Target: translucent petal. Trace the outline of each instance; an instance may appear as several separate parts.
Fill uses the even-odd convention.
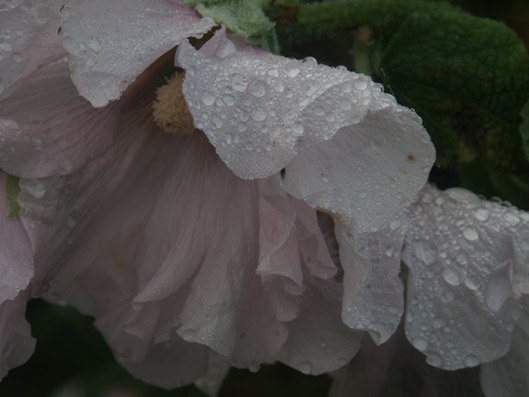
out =
[[[62,4],[62,0],[36,1],[27,1],[13,0],[0,3],[0,24],[2,31],[0,38],[0,100],[16,89],[17,85],[33,74],[42,67],[61,58],[65,55],[57,35],[57,31],[60,25],[59,8]]]
[[[65,174],[75,171],[89,160],[110,146],[116,134],[124,112],[122,104],[114,104],[104,109],[94,109],[84,98],[80,97],[71,81],[68,66],[65,59],[43,67],[36,73],[18,84],[17,90],[0,102],[0,166],[9,173],[28,178],[34,178]],[[40,193],[35,189],[35,195]]]

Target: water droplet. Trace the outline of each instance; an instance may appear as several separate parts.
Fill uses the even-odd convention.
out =
[[[359,78],[353,83],[355,88],[359,90],[365,90],[367,87],[367,83],[365,79],[361,78]]]
[[[470,289],[473,290],[477,290],[479,286],[478,280],[474,277],[470,276],[465,279],[465,286]]]
[[[464,362],[465,366],[469,367],[473,367],[479,365],[480,363],[479,359],[476,356],[472,355],[467,355],[469,356],[465,357]]]
[[[242,75],[238,74],[234,74],[232,78],[232,89],[235,91],[241,92],[245,91],[247,87],[247,83],[245,79]]]
[[[479,237],[478,233],[475,229],[468,227],[463,231],[463,235],[466,239],[470,241],[474,241],[478,239]]]
[[[441,366],[443,362],[442,358],[438,355],[436,354],[432,354],[427,357],[427,363],[431,365],[436,367],[440,367]]]
[[[304,126],[302,124],[298,123],[294,123],[292,126],[292,130],[295,135],[300,135],[302,134],[304,130]]]
[[[267,116],[267,112],[265,110],[261,109],[254,109],[251,114],[252,119],[253,119],[256,121],[261,121],[265,120]]]
[[[204,93],[203,91],[201,98],[203,103],[207,106],[211,106],[215,101],[215,97],[210,92],[206,91]]]
[[[276,80],[273,82],[273,86],[274,90],[280,93],[284,91],[285,88],[283,82],[280,80]]]
[[[219,46],[216,51],[216,55],[220,58],[224,58],[228,57],[232,55],[236,52],[236,48],[234,44],[231,40],[227,39],[225,39]]]
[[[38,199],[42,198],[45,194],[46,193],[44,184],[38,180],[26,179],[23,188],[32,196],[37,199]]]
[[[240,133],[241,131],[241,133],[246,131],[247,129],[247,125],[244,123],[242,122],[238,124],[238,129]]]
[[[428,347],[428,343],[425,339],[418,337],[416,337],[411,341],[413,345],[414,346],[420,351],[425,351]]]
[[[248,90],[250,93],[256,97],[260,97],[264,96],[266,92],[266,88],[264,82],[261,80],[253,80],[249,85]]]
[[[191,341],[195,338],[196,332],[194,329],[190,328],[189,329],[185,329],[182,333],[182,337],[184,340]]]
[[[278,69],[274,68],[272,68],[267,71],[267,72],[269,76],[277,78],[279,76],[279,72]]]
[[[255,373],[259,371],[260,369],[260,364],[258,362],[254,361],[250,362],[250,363],[248,368],[250,372]]]
[[[508,212],[506,214],[505,212],[504,218],[507,222],[513,226],[517,225],[520,221],[520,220],[514,213]]]
[[[309,375],[312,371],[312,367],[310,363],[308,362],[305,362],[301,363],[299,368],[302,373],[306,375]]]
[[[99,52],[101,49],[101,45],[98,39],[93,37],[91,37],[88,41],[88,47],[92,49],[95,52]]]
[[[297,76],[300,72],[299,68],[298,68],[294,63],[286,66],[285,67],[285,72],[289,77],[293,78]]]
[[[434,319],[432,324],[434,329],[439,329],[443,327],[445,323],[444,322],[442,319]]]
[[[320,345],[321,348],[326,348],[327,346],[327,342],[325,340],[321,340]]]
[[[225,95],[223,98],[224,103],[228,106],[232,106],[236,103],[235,102],[234,98],[230,95]]]
[[[445,281],[449,284],[453,286],[456,286],[460,284],[460,280],[458,275],[454,270],[450,269],[445,269],[443,273],[443,277]]]
[[[322,180],[322,181],[326,183],[329,182],[329,177],[325,174],[322,173],[320,176],[320,177]]]
[[[19,63],[22,61],[22,55],[19,53],[16,52],[11,55],[11,58],[14,62]]]
[[[481,221],[486,221],[488,218],[490,214],[490,213],[487,209],[483,208],[479,208],[473,214],[475,218]]]

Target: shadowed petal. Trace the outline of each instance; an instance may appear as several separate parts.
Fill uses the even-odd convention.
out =
[[[19,84],[17,90],[7,98],[0,100],[0,138],[2,142],[0,149],[0,165],[5,171],[21,177],[34,178],[65,174],[75,171],[89,160],[111,145],[124,112],[115,104],[100,110],[94,109],[84,98],[80,97],[71,81],[67,64],[65,59],[43,67],[38,72]]]
[[[520,319],[514,331],[511,347],[507,355],[492,362],[481,365],[481,384],[484,392],[487,397],[524,397],[529,395],[529,300],[526,296],[523,303],[525,311],[524,314]]]

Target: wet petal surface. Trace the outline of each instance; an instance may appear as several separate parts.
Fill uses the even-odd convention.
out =
[[[179,0],[162,1],[130,0],[105,1],[101,0],[87,2],[82,0],[70,0],[61,11],[62,21],[61,40],[68,54],[73,80],[81,95],[87,99],[96,107],[105,106],[108,102],[118,98],[128,85],[151,64],[162,55],[188,37],[202,35],[216,24],[210,19],[201,19],[187,4]]]
[[[409,226],[403,258],[410,271],[408,285],[408,303],[406,317],[406,334],[411,343],[426,355],[428,363],[434,366],[450,370],[475,366],[502,356],[508,351],[514,326],[520,314],[520,293],[517,289],[519,273],[516,269],[527,267],[527,262],[519,263],[514,248],[514,236],[525,232],[529,218],[527,214],[505,205],[484,201],[465,189],[452,189],[442,192],[433,187],[426,187],[421,193],[421,197],[409,210]]]

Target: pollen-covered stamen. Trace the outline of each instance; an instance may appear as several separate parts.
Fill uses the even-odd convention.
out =
[[[166,84],[158,88],[156,92],[157,96],[153,103],[153,117],[156,124],[166,132],[174,134],[178,133],[185,134],[191,134],[195,129],[193,118],[189,110],[182,91],[182,84],[185,74],[176,72],[172,77],[167,80]]]

